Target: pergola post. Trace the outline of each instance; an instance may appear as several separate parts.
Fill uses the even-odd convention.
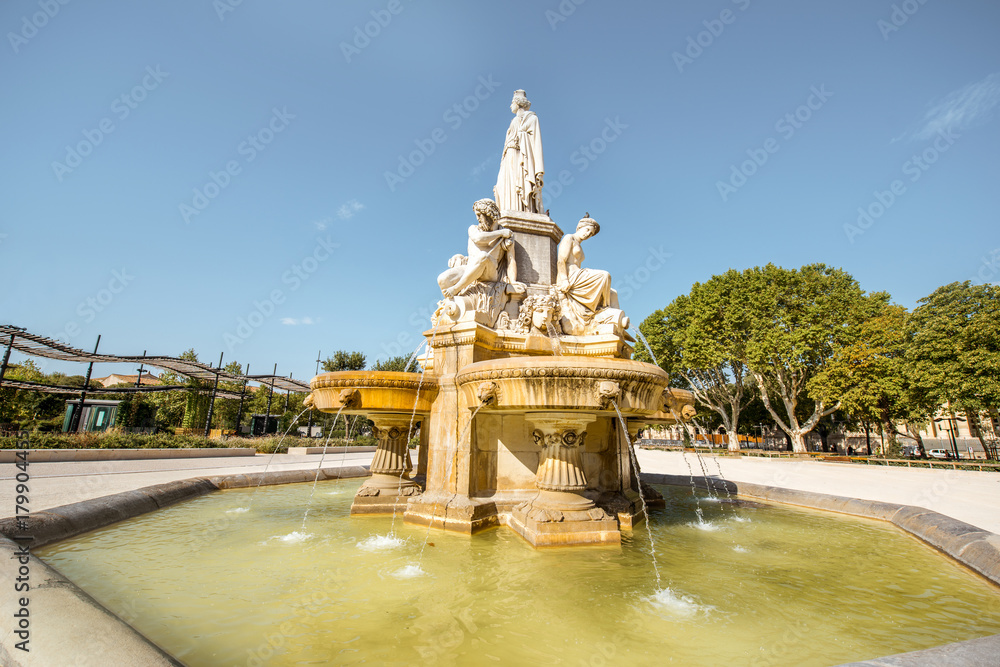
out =
[[[212,391],[208,408],[204,434],[205,439],[209,437],[211,423],[214,410],[214,403],[216,396],[219,380],[219,371],[221,371],[224,352],[221,353]]]
[[[79,405],[73,412],[69,428],[69,432],[73,433],[77,432],[79,425],[85,402],[93,367],[93,361],[91,361],[88,366],[84,384],[81,392]],[[93,354],[97,354],[98,349],[101,338],[101,335],[98,335]]]

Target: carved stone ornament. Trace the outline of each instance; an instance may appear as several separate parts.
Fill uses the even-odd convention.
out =
[[[601,405],[606,408],[612,401],[618,401],[621,394],[621,388],[617,381],[610,380],[602,380],[598,386],[598,395]]]
[[[339,402],[344,408],[353,409],[361,408],[361,395],[357,388],[344,388],[339,395]]]
[[[489,381],[480,383],[477,391],[477,395],[481,403],[486,403],[492,401],[495,403],[499,403],[499,388],[496,382]]]

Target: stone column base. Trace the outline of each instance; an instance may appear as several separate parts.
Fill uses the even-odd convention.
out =
[[[440,494],[432,496],[424,494],[411,500],[408,505],[404,517],[405,523],[427,526],[470,535],[484,529],[499,526],[501,522],[495,503],[489,500],[477,500],[449,494]]]
[[[591,508],[570,510],[548,508],[535,502],[529,501],[516,506],[509,517],[509,527],[534,546],[603,545],[620,544],[621,538],[618,521],[604,510],[590,503]]]
[[[391,475],[375,473],[361,487],[356,494],[350,510],[351,515],[366,514],[389,514],[400,513],[406,510],[407,503],[412,497],[420,495],[421,489],[416,482],[405,476],[401,478]]]

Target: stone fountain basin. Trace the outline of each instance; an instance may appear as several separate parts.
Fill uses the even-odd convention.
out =
[[[668,383],[668,374],[655,365],[626,359],[573,356],[549,357],[512,357],[479,362],[466,366],[455,378],[468,406],[477,406],[486,403],[483,409],[519,411],[551,411],[614,412],[613,399],[625,416],[647,416],[662,409],[663,391]]]
[[[433,377],[415,373],[384,371],[339,371],[322,374],[313,378],[310,384],[312,390],[309,399],[316,408],[324,412],[367,415],[393,413],[404,414],[420,413],[427,415],[438,392],[438,384]]]

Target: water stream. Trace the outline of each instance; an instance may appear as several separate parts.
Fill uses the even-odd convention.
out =
[[[639,475],[639,466],[627,430],[627,426],[625,421],[616,402],[612,399],[612,403],[618,416],[619,421],[625,440],[630,459],[635,472],[637,489],[642,507],[643,515],[643,519],[650,542],[650,555],[656,581],[656,590],[658,595],[663,590],[661,582],[661,578],[656,553],[655,544],[651,530],[650,524],[651,522],[642,488],[642,484]]]
[[[324,443],[322,454],[317,466],[313,484],[303,517],[302,524],[302,532],[305,533],[307,519],[310,511],[318,479],[327,450],[328,444],[331,438],[336,424],[343,410],[343,405],[336,414],[327,437]],[[338,471],[342,470],[346,457],[347,448],[345,437],[344,456],[341,462],[341,466]],[[345,436],[347,423],[345,418]]]
[[[638,326],[634,329],[639,339],[644,345],[653,361],[653,364],[659,366],[659,364],[653,351],[650,345],[645,337],[642,333]]]
[[[263,472],[260,476],[248,503],[246,510],[249,511],[252,507],[254,499],[259,488],[265,477],[269,467],[282,442],[303,414],[311,408],[305,408],[292,420],[288,428],[279,440],[272,451],[268,459]],[[265,426],[270,417],[265,418]]]
[[[426,364],[421,366],[420,376],[409,423],[404,451],[404,456],[410,457],[409,443],[413,436],[415,419],[420,399],[420,395],[426,372]],[[397,487],[397,500],[393,505],[393,509],[392,520],[390,526],[390,536],[395,536],[395,525],[397,513],[398,498],[402,488],[403,479],[406,473],[405,464],[400,474]],[[404,370],[408,369],[410,364],[416,356],[423,344],[427,344],[428,353],[433,350],[438,329],[435,325],[429,344],[425,339],[414,351]]]

